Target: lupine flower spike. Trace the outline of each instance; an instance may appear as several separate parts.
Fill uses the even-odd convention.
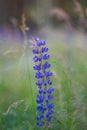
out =
[[[37,113],[37,118],[36,116],[37,122],[37,126],[40,127],[45,126],[43,125],[50,124],[48,123],[52,120],[52,116],[54,112],[53,96],[52,93],[54,92],[54,88],[51,87],[52,84],[51,77],[53,74],[50,70],[51,65],[48,62],[48,61],[50,57],[49,53],[48,55],[48,50],[49,50],[46,46],[46,42],[44,41],[42,41],[38,38],[34,38],[33,41],[34,41],[33,44],[33,49],[32,51],[34,55],[33,59],[35,63],[35,65],[33,67],[36,72],[35,76],[36,80],[36,84],[38,91],[36,102],[38,104],[36,109]]]

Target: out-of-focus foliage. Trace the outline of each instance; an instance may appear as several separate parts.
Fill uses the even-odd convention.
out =
[[[87,0],[78,0],[82,6],[82,7],[87,8]]]

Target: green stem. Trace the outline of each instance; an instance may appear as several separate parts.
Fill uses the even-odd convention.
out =
[[[32,96],[31,97],[32,99],[32,103],[35,110],[34,100],[33,95],[32,85],[31,80],[30,70],[30,66],[28,60],[29,60],[28,55],[27,49],[26,51],[27,45],[25,45],[25,50],[26,50],[25,53],[26,61],[27,71],[29,83],[29,86],[31,90],[30,89],[31,93]],[[30,80],[29,81],[29,79],[30,79]]]

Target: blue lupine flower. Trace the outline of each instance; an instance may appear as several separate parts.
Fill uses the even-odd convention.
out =
[[[37,107],[38,112],[39,111],[42,111],[43,107],[43,104],[39,104]]]
[[[47,110],[47,106],[44,105],[43,108],[44,112],[45,111]]]
[[[44,71],[46,77],[52,76],[53,73],[51,71],[47,71],[49,72]]]
[[[43,90],[42,89],[38,89],[39,94],[42,94],[43,92]]]
[[[47,85],[46,81],[43,82],[44,86],[48,86]]]
[[[41,72],[37,72],[35,76],[37,79],[42,78],[43,78],[43,74]]]
[[[41,40],[37,37],[33,38],[36,40],[34,41],[38,41]]]
[[[48,104],[47,108],[48,107],[50,109],[54,108],[54,104]]]
[[[45,62],[45,64],[43,66],[44,69],[50,68],[51,65],[47,62]]]
[[[43,46],[47,44],[46,43],[45,41],[42,41],[42,44]]]
[[[46,117],[49,122],[52,118],[52,115],[48,112],[47,111],[46,116]]]
[[[46,94],[47,92],[47,90],[45,88],[43,91],[43,94]]]
[[[54,109],[54,105],[51,101],[53,100],[53,95],[52,95],[54,91],[54,88],[50,87],[51,84],[52,86],[51,76],[54,74],[49,70],[51,66],[48,62],[47,60],[50,58],[50,55],[48,54],[47,53],[49,49],[45,46],[46,44],[46,42],[45,41],[41,41],[40,39],[36,37],[35,39],[35,43],[36,43],[33,50],[32,51],[34,55],[35,55],[33,59],[35,63],[35,66],[33,67],[36,72],[35,77],[37,81],[36,80],[36,85],[38,89],[38,92],[36,102],[38,104],[37,107],[37,118],[36,116],[37,121],[37,125],[38,127],[42,127],[45,123],[45,121],[47,122],[48,120],[48,122],[52,120],[52,116],[54,112],[53,109]],[[36,45],[36,49],[35,47]]]
[[[42,127],[44,124],[43,120],[42,122],[38,122],[37,125],[38,127]]]
[[[48,48],[46,47],[42,47],[41,52],[43,53],[48,52]]]
[[[48,110],[48,114],[51,115],[55,112],[52,110]]]
[[[48,100],[53,100],[53,96],[49,94],[48,96]]]
[[[36,70],[40,71],[41,69],[41,64],[37,64],[39,65],[35,65],[34,68],[33,66],[34,70]]]
[[[32,49],[33,54],[39,54],[38,50],[33,49],[33,51]]]
[[[39,95],[37,95],[37,100],[36,101],[38,104],[43,103],[44,99],[44,97]]]
[[[40,120],[44,118],[44,115],[38,115],[37,118],[37,120]]]
[[[49,54],[45,54],[44,56],[43,54],[43,59],[46,60],[47,60],[51,57],[50,56]]]
[[[54,88],[50,88],[47,90],[48,94],[50,94],[54,92]]]
[[[38,80],[36,83],[37,86],[40,87],[42,86],[42,82]]]
[[[52,85],[52,82],[49,80],[47,81],[48,85]]]
[[[36,55],[33,59],[35,63],[36,62],[39,61],[39,57],[37,56]]]

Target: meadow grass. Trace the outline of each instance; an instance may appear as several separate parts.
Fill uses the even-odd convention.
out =
[[[50,61],[49,61],[51,64],[51,68],[53,72],[53,87],[55,88],[54,97],[55,110],[53,120],[50,126],[49,130],[87,130],[87,93],[86,95],[87,89],[87,62],[86,58],[87,54],[87,48],[86,50],[87,45],[82,44],[84,43],[79,44],[78,40],[78,36],[70,45],[66,43],[63,40],[57,39],[57,37],[53,35],[53,37],[49,37],[47,41],[47,46],[50,48],[49,52],[51,56]],[[32,59],[33,55],[32,53],[32,49],[28,46],[24,49],[23,45],[16,44],[8,42],[5,42],[0,44],[0,96],[0,130],[38,130],[40,129],[36,127],[36,100],[37,88],[35,85],[35,79],[34,77],[35,73],[33,70],[33,66],[34,64]],[[40,130],[44,130],[47,128],[44,128]]]

